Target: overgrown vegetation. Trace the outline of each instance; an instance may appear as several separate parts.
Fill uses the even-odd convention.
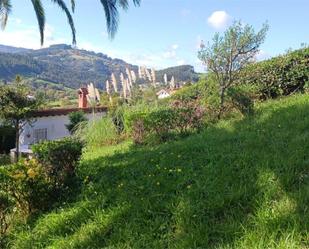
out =
[[[214,45],[207,48],[202,46],[199,56],[212,70],[196,84],[185,86],[170,98],[157,101],[155,84],[146,91],[134,87],[127,89],[123,76],[123,95],[118,95],[117,86],[111,94],[109,86],[101,101],[109,105],[109,112],[106,116],[86,122],[82,113],[71,113],[68,129],[73,133],[72,138],[41,143],[33,146],[34,159],[0,167],[0,246],[5,248],[197,248],[236,249],[259,248],[285,249],[290,248],[309,248],[308,176],[309,122],[309,94],[298,95],[272,100],[268,99],[306,91],[308,87],[308,52],[307,48],[265,62],[250,64],[265,36],[267,25],[256,34],[251,26],[238,22],[228,29],[223,37],[215,36]],[[15,113],[10,109],[20,97],[7,100],[4,96],[2,115],[8,110],[13,119]],[[17,115],[19,125],[23,120],[30,121],[29,113],[21,109],[22,120]],[[173,76],[171,90],[176,87]],[[4,157],[0,164],[7,163]]]
[[[82,143],[73,139],[64,139],[64,140],[45,142],[36,145],[32,148],[35,154],[35,159],[27,160],[22,160],[14,164],[4,166],[0,166],[0,245],[2,249],[5,246],[8,230],[13,228],[13,223],[20,220],[21,224],[26,222],[39,213],[50,210],[61,203],[61,201],[69,200],[74,192],[78,190],[79,181],[75,171],[82,152]]]
[[[200,129],[204,125],[204,109],[197,103],[192,101],[188,102],[180,101],[173,101],[167,106],[158,107],[150,110],[128,111],[125,116],[126,130],[136,144],[142,144],[154,138],[161,142],[166,142],[171,135],[184,135]]]
[[[309,88],[309,72],[308,68],[309,62],[309,47],[290,52],[286,54],[264,61],[252,64],[243,69],[240,76],[241,76],[238,80],[238,84],[252,85],[256,88],[257,98],[264,99],[275,98],[281,96],[286,96],[295,93],[304,91]]]
[[[78,169],[78,174],[84,181],[80,194],[75,201],[42,215],[28,226],[13,230],[10,239],[10,248],[109,248],[211,248],[224,249],[271,248],[276,249],[308,248],[309,215],[308,210],[308,166],[309,134],[307,130],[309,122],[309,99],[307,94],[256,104],[254,116],[240,119],[223,120],[200,133],[185,139],[155,146],[132,147],[131,143],[127,142],[114,146],[105,146],[90,150],[83,155],[82,162]]]

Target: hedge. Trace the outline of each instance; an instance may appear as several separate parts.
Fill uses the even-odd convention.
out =
[[[241,73],[237,84],[247,84],[256,86],[258,91],[259,98],[264,99],[273,98],[284,95],[289,95],[296,92],[304,92],[307,87],[308,89],[309,79],[309,48],[303,48],[283,55],[272,58],[272,59],[252,64],[246,67]]]

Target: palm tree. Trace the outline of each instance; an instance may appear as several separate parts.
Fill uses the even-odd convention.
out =
[[[110,37],[113,38],[117,30],[119,21],[119,13],[118,9],[121,8],[127,10],[129,6],[129,0],[100,0],[104,10],[107,26],[107,30]],[[37,18],[40,34],[40,40],[42,46],[44,42],[45,16],[44,7],[42,4],[41,0],[31,0]],[[58,6],[61,10],[65,12],[69,24],[72,32],[72,42],[75,46],[76,42],[76,32],[74,23],[71,12],[64,1],[65,0],[49,0]],[[8,18],[12,10],[11,0],[0,0],[0,16],[1,26],[3,30],[6,26]],[[71,0],[71,5],[72,11],[74,14],[75,6],[75,0]],[[142,0],[132,0],[135,6],[139,6],[141,1]]]

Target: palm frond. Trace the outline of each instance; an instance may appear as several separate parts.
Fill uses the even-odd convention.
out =
[[[75,8],[75,0],[71,0],[71,5],[72,11],[74,14]]]
[[[11,12],[12,7],[11,2],[10,0],[0,0],[0,14],[1,24],[1,28],[3,29],[5,28],[7,23],[8,17]]]
[[[35,11],[39,27],[40,33],[40,40],[42,46],[44,42],[44,38],[45,20],[45,14],[44,9],[42,5],[41,0],[31,0],[33,5],[33,7]]]
[[[76,44],[76,32],[74,22],[71,14],[68,8],[67,7],[66,3],[62,0],[50,0],[59,6],[65,13],[67,17],[69,25],[70,25],[72,33],[72,43],[75,44]],[[73,0],[74,4],[76,3]]]
[[[119,6],[120,6],[125,10],[127,10],[129,6],[129,4],[128,0],[118,0],[118,2]]]
[[[139,6],[141,2],[141,0],[133,0],[133,2],[135,6]]]
[[[118,27],[119,17],[119,13],[117,7],[117,0],[100,0],[100,1],[103,6],[105,13],[107,26],[107,30],[110,37],[113,38],[116,32]]]

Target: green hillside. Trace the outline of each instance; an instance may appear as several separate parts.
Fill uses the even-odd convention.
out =
[[[222,121],[203,132],[178,141],[152,147],[134,147],[129,141],[116,146],[93,149],[85,152],[78,173],[84,180],[83,185],[74,202],[62,206],[50,213],[41,216],[31,222],[29,227],[20,227],[13,233],[9,247],[18,249],[27,248],[118,248],[187,248],[218,248],[222,249],[275,248],[309,248],[309,94],[269,101],[259,104],[254,117],[229,121]]]
[[[126,74],[126,67],[138,74],[138,66],[131,64],[120,59],[110,57],[104,54],[71,47],[70,45],[60,44],[36,50],[26,49],[0,45],[0,81],[12,81],[18,74],[26,78],[31,77],[65,86],[69,88],[78,89],[79,87],[92,82],[100,89],[105,89],[105,83],[110,77],[113,72],[119,80],[120,73]],[[198,80],[198,75],[192,66],[184,65],[165,69],[158,71],[156,79],[163,82],[163,75],[166,73],[170,79],[174,75],[178,81],[190,82]],[[142,81],[141,83],[146,83]]]

